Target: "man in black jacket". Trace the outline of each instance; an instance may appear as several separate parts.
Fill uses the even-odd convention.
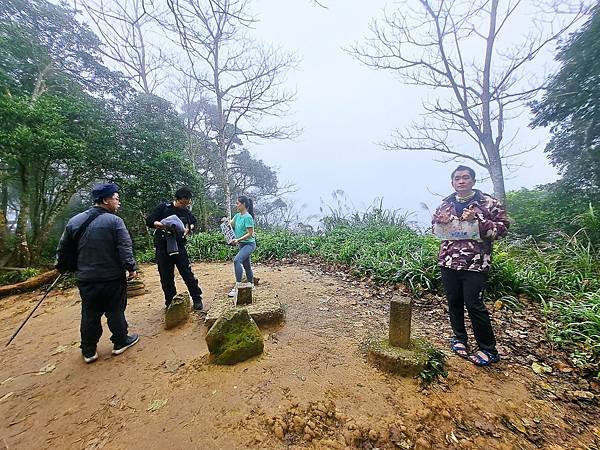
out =
[[[158,205],[146,218],[146,226],[156,229],[154,236],[154,242],[156,250],[156,257],[161,284],[164,294],[166,307],[168,307],[177,292],[174,279],[174,270],[176,266],[187,287],[193,302],[194,309],[199,311],[203,310],[202,291],[197,280],[192,271],[190,262],[185,246],[185,236],[192,231],[197,221],[188,208],[192,199],[192,192],[187,188],[183,187],[175,191],[175,201]],[[185,228],[183,235],[176,234],[178,252],[170,255],[167,248],[167,239],[168,227],[161,221],[172,215],[179,217]]]
[[[119,355],[139,341],[138,334],[128,335],[128,326],[125,316],[127,301],[126,279],[133,279],[136,275],[136,264],[133,254],[131,238],[122,219],[115,214],[120,206],[118,186],[114,184],[101,184],[95,186],[92,191],[94,206],[70,219],[67,224],[60,240],[57,252],[59,256],[69,249],[73,240],[80,234],[76,247],[77,251],[77,268],[75,272],[82,301],[81,332],[81,345],[84,361],[90,364],[98,359],[96,348],[102,332],[101,317],[105,313],[109,329],[112,333],[111,339],[114,345],[112,354]],[[88,223],[82,234],[77,231]]]

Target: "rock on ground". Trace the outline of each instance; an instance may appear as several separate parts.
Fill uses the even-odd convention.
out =
[[[236,309],[225,312],[214,324],[207,333],[206,339],[207,345],[211,355],[211,361],[217,364],[228,365],[240,362],[261,354],[264,348],[263,338],[259,328],[251,317],[246,309]]]
[[[189,316],[190,308],[190,298],[188,293],[184,293],[180,294],[177,294],[173,299],[171,303],[167,308],[165,314],[165,328],[168,329],[172,328],[186,321]]]

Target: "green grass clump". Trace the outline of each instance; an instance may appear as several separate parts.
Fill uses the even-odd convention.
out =
[[[427,361],[423,369],[418,376],[422,387],[425,388],[430,385],[440,377],[447,378],[448,374],[446,366],[446,355],[438,349],[432,346],[427,349]]]
[[[0,274],[0,285],[7,285],[19,283],[27,280],[36,276],[40,274],[40,269],[34,268],[29,267],[22,270],[13,271],[6,273]]]
[[[571,350],[571,358],[578,367],[596,371],[595,376],[600,379],[600,290],[583,294],[574,298],[558,298],[544,303],[544,310],[548,317],[548,334],[554,342]]]

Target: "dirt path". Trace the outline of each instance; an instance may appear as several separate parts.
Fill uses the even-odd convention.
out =
[[[261,278],[260,290],[278,296],[287,307],[285,325],[264,331],[266,351],[262,357],[231,367],[217,367],[206,364],[205,328],[195,313],[185,325],[170,331],[163,330],[163,301],[154,266],[143,267],[148,294],[130,299],[127,315],[131,331],[141,333],[140,343],[120,356],[110,357],[111,344],[106,326],[98,349],[101,360],[86,366],[78,348],[79,301],[75,288],[49,297],[12,345],[0,352],[0,449],[137,449],[344,448],[347,441],[360,448],[575,449],[598,448],[600,438],[594,401],[573,402],[560,397],[568,388],[562,378],[536,374],[520,363],[515,351],[493,369],[480,369],[456,357],[449,357],[449,379],[423,393],[416,381],[386,375],[367,364],[360,345],[369,333],[385,330],[387,300],[358,283],[323,273],[316,267],[257,265],[257,273]],[[0,343],[2,347],[39,298],[37,292],[0,300]],[[417,307],[414,327],[444,349],[447,328],[441,303],[431,300]],[[228,291],[231,283],[230,264],[196,264],[194,268],[205,292],[206,303]]]

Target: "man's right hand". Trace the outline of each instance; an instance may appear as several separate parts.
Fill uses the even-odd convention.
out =
[[[433,221],[442,224],[446,224],[450,222],[452,220],[450,215],[446,213],[434,213],[432,219],[433,217]]]
[[[167,227],[164,224],[159,221],[155,221],[154,224],[153,224],[156,229],[164,229]]]

